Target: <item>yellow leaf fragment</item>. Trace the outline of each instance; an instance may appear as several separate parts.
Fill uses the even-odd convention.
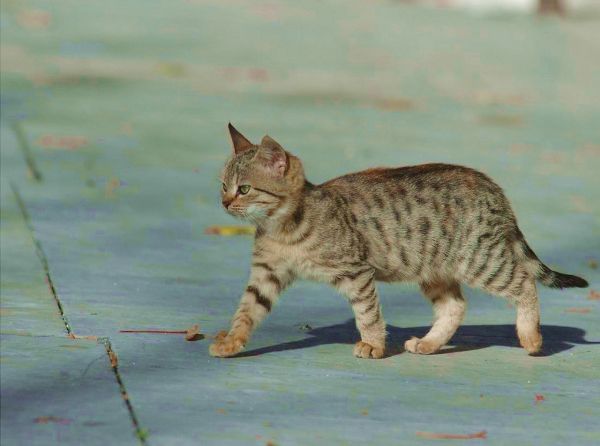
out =
[[[245,235],[254,235],[255,231],[255,227],[251,226],[236,226],[232,225],[230,226],[214,225],[216,226],[211,226],[205,229],[205,234],[226,236]]]

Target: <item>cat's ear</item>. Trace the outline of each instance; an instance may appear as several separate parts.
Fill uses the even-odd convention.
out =
[[[234,151],[237,155],[238,154],[253,147],[253,144],[246,138],[229,122],[228,127],[232,142]]]
[[[265,135],[261,142],[261,157],[266,168],[275,176],[280,178],[284,176],[288,166],[288,158],[286,153],[282,146],[269,136]]]
[[[261,142],[261,146],[267,148],[272,148],[284,150],[282,146],[276,141],[268,135],[266,135],[262,138]]]

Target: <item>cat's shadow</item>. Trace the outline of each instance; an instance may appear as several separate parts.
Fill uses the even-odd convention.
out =
[[[503,324],[505,325],[465,325],[460,327],[447,346],[435,354],[443,354],[487,348],[493,346],[520,347],[515,331],[515,325]],[[315,328],[305,327],[304,332],[309,336],[300,340],[277,344],[240,353],[236,357],[247,357],[290,350],[302,349],[327,344],[353,344],[360,339],[353,318],[344,323]],[[566,326],[542,325],[541,330],[544,342],[542,351],[535,356],[550,356],[570,349],[577,345],[600,345],[600,342],[590,342],[585,339],[586,332],[579,328]],[[404,352],[403,346],[405,341],[413,336],[422,337],[428,332],[430,327],[425,326],[401,328],[388,324],[387,356],[393,356]]]

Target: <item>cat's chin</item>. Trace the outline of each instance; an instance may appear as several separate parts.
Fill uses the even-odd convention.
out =
[[[255,225],[259,225],[265,221],[266,217],[261,215],[260,216],[256,215],[246,215],[240,218],[244,219],[243,220]]]
[[[229,210],[227,210],[227,213],[237,219],[243,221],[254,224],[258,224],[264,220],[264,216],[256,213],[241,212],[237,212]]]
[[[237,219],[243,220],[247,220],[248,218],[248,216],[244,213],[239,212],[235,212],[228,210],[227,213],[233,217]]]

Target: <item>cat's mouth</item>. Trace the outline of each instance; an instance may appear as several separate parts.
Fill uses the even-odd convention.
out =
[[[256,206],[251,205],[249,206],[231,206],[225,210],[234,217],[255,222],[257,222],[265,218],[267,214],[265,210]]]
[[[246,208],[244,207],[230,206],[226,208],[225,207],[226,212],[233,216],[238,217],[245,217],[246,215]]]

